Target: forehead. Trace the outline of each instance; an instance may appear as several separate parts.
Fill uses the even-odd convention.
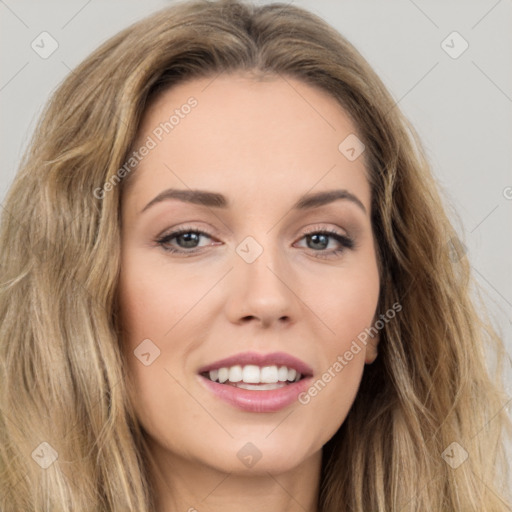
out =
[[[282,200],[284,191],[295,198],[311,189],[352,188],[369,207],[369,187],[366,177],[364,154],[352,161],[344,152],[344,141],[357,137],[358,129],[337,101],[325,92],[291,77],[273,76],[257,79],[243,73],[191,80],[177,85],[161,93],[149,106],[144,114],[134,149],[152,146],[140,160],[131,178],[134,196],[156,194],[165,187],[173,187],[224,191],[229,196],[231,191],[238,196],[246,195],[263,201]]]

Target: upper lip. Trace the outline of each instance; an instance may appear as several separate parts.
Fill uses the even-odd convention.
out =
[[[198,371],[198,373],[204,373],[224,367],[229,367],[237,365],[256,365],[261,367],[266,366],[284,366],[295,369],[296,371],[304,376],[310,376],[314,373],[311,367],[301,360],[289,354],[282,352],[275,352],[266,354],[262,354],[255,352],[244,352],[217,361],[202,367]]]

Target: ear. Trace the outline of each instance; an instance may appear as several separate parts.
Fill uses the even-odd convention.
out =
[[[370,337],[368,341],[366,346],[365,361],[366,364],[372,364],[377,357],[378,353],[378,346],[380,339],[380,333],[373,337]]]

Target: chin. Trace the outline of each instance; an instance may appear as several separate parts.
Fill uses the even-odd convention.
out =
[[[235,440],[231,439],[225,443],[220,442],[208,451],[208,459],[204,460],[204,464],[222,472],[246,475],[255,475],[278,474],[287,472],[296,468],[320,451],[323,443],[319,441],[318,445],[313,446],[305,434],[297,431],[295,435],[288,435],[284,429],[279,436],[276,431],[269,435],[268,433],[252,436],[248,434]],[[317,441],[321,437],[320,433],[314,437]]]

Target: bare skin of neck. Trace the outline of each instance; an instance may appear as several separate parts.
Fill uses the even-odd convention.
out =
[[[292,470],[281,474],[272,474],[266,471],[258,470],[257,463],[251,468],[239,473],[223,473],[214,468],[163,453],[160,451],[156,461],[160,469],[153,470],[157,512],[230,512],[268,510],[287,512],[317,512],[321,463],[321,452],[317,453]]]

